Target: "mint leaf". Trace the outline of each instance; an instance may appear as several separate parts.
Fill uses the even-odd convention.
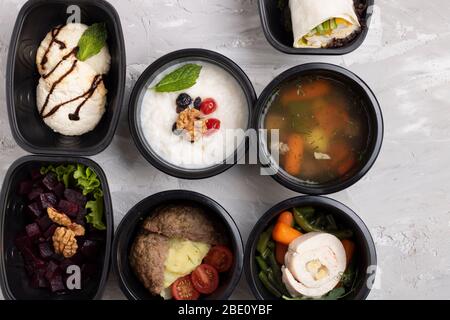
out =
[[[196,84],[198,77],[199,77],[202,66],[194,64],[187,64],[183,66],[168,74],[154,87],[155,91],[160,92],[174,92],[183,90],[191,87]]]
[[[78,43],[78,47],[77,58],[82,61],[84,61],[95,55],[99,53],[106,43],[107,36],[106,23],[97,23],[88,27],[83,34],[80,39]]]

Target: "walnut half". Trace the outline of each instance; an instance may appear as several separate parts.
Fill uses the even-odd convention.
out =
[[[65,258],[69,258],[75,255],[78,248],[77,242],[75,236],[76,236],[75,232],[67,228],[63,227],[58,227],[55,231],[52,238],[55,252],[58,254],[62,254]]]
[[[76,236],[84,236],[85,234],[85,229],[83,226],[73,222],[71,220],[66,214],[59,212],[56,209],[52,208],[48,208],[47,211],[49,217],[53,222],[62,226],[66,227],[74,232]]]
[[[49,207],[48,209],[47,207],[47,212],[50,219],[55,223],[59,224],[59,225],[68,227],[72,222],[71,220],[66,214],[58,212],[56,209]]]

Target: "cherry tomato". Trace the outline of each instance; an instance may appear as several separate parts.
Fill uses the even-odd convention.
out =
[[[220,129],[220,127],[221,123],[219,119],[213,118],[209,118],[211,119],[207,119],[206,124],[207,129],[208,133],[212,133]]]
[[[189,275],[177,279],[171,286],[172,296],[173,296],[175,300],[196,300],[199,298],[200,294],[194,287],[190,277]]]
[[[199,292],[203,294],[210,294],[214,292],[217,288],[219,284],[219,276],[217,271],[214,267],[207,264],[202,264],[196,268],[191,274],[191,280],[195,289]]]
[[[200,106],[200,110],[203,114],[208,115],[216,111],[217,107],[217,104],[215,100],[211,98],[206,98],[208,99],[203,100]]]
[[[218,272],[224,272],[228,271],[231,267],[233,262],[233,255],[231,251],[225,246],[213,246],[210,250],[204,260],[205,263],[210,265],[217,269]]]

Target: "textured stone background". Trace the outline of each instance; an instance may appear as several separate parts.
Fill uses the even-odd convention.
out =
[[[267,43],[260,26],[256,0],[114,0],[113,4],[119,13],[124,31],[127,53],[127,96],[135,81],[146,66],[159,57],[174,50],[189,47],[203,47],[221,52],[237,62],[248,73],[258,93],[278,74],[294,65],[316,61],[323,61],[342,65],[361,76],[374,90],[383,108],[386,126],[385,142],[380,158],[370,173],[354,187],[331,196],[353,208],[363,219],[372,231],[376,244],[381,271],[379,288],[371,292],[370,299],[426,298],[450,298],[449,204],[450,200],[450,152],[448,148],[450,140],[450,93],[450,33],[449,22],[450,6],[447,0],[428,1],[425,6],[423,0],[377,0],[369,34],[364,44],[355,52],[342,57],[287,56],[276,51]],[[121,121],[113,142],[105,152],[92,158],[106,170],[112,194],[116,226],[122,217],[136,202],[158,191],[180,188],[201,192],[215,199],[225,207],[237,221],[245,241],[255,221],[273,204],[296,195],[280,186],[270,178],[258,176],[258,168],[240,166],[214,178],[202,181],[181,181],[158,172],[141,157],[130,138],[126,118],[126,101]],[[11,162],[25,154],[14,142],[8,125],[5,97],[5,67],[9,40],[17,13],[24,1],[0,0],[0,179],[2,179]],[[123,298],[112,274],[104,298],[109,299]],[[232,298],[252,298],[243,277]]]

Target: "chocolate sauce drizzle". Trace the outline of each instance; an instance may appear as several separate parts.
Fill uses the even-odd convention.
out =
[[[71,73],[72,73],[75,68],[77,64],[78,60],[74,60],[70,69],[66,72],[58,79],[53,83],[51,88],[48,94],[47,95],[45,102],[40,112],[40,115],[44,118],[48,116],[48,114],[44,116],[44,112],[49,102],[50,97],[53,93],[53,92],[59,83],[60,83]]]
[[[66,48],[66,44],[63,42],[57,39],[57,37],[63,27],[64,26],[60,25],[52,29],[51,34],[52,38],[48,46],[40,63],[42,69],[45,70],[47,66],[45,66],[48,61],[48,57],[47,57],[52,46],[55,43],[59,45],[60,50],[62,50]]]
[[[53,115],[63,106],[80,99],[84,99],[77,107],[74,113],[69,114],[69,119],[73,121],[79,121],[80,119],[79,114],[82,108],[93,95],[100,84],[103,80],[103,75],[97,75],[94,77],[90,87],[85,93],[72,99],[54,106],[48,113],[44,114],[44,112],[55,89],[63,80],[75,70],[78,60],[75,59],[70,69],[52,84],[51,88],[47,96],[44,104],[40,112],[40,116],[44,119]],[[52,39],[48,47],[45,52],[40,64],[44,71],[46,68],[46,64],[48,61],[48,56],[50,49],[54,43],[59,45],[60,50],[64,50],[66,47],[65,43],[57,39],[57,37],[63,27],[62,25],[52,29],[51,33]],[[62,62],[66,60],[73,55],[77,54],[79,48],[75,47],[60,60],[51,71],[41,77],[46,80],[60,66]]]
[[[75,47],[75,48],[63,57],[56,65],[51,71],[46,74],[42,76],[45,80],[46,79],[59,67],[62,62],[66,60],[71,56],[77,53],[78,51],[78,47]]]
[[[101,75],[96,75],[93,80],[90,87],[86,92],[81,95],[74,98],[65,102],[59,104],[55,106],[45,115],[42,117],[45,118],[51,116],[57,112],[61,107],[65,105],[83,98],[83,100],[77,107],[74,113],[69,114],[69,119],[73,121],[77,121],[80,120],[79,114],[81,110],[81,109],[85,104],[92,96],[95,92],[98,87],[103,80],[103,76]]]

